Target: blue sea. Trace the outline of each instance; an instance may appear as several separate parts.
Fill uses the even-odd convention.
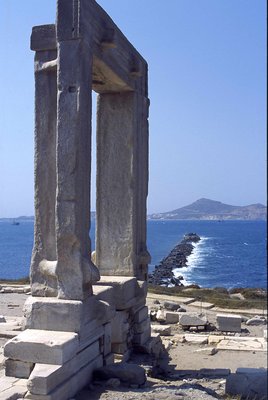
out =
[[[152,257],[152,261],[149,267],[149,272],[171,251],[173,247],[181,241],[185,233],[194,232],[201,236],[201,241],[196,245],[192,254],[188,259],[188,266],[175,271],[179,275],[183,275],[185,284],[195,283],[203,287],[223,287],[227,288],[242,287],[267,287],[267,250],[266,225],[265,221],[191,221],[149,220],[147,224],[148,248]],[[22,221],[19,226],[13,225],[9,222],[0,222],[0,279],[15,279],[27,276],[29,272],[30,260],[33,241],[33,222]],[[92,246],[94,250],[94,221],[91,230]]]

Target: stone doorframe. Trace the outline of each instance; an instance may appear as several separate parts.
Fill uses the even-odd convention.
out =
[[[35,51],[35,225],[34,246],[31,265],[31,276],[32,296],[52,296],[64,299],[82,300],[92,293],[92,284],[99,280],[100,275],[133,276],[140,280],[147,280],[147,265],[150,259],[146,244],[146,202],[148,187],[148,111],[147,64],[101,7],[93,0],[58,0],[56,25],[34,26],[31,38],[31,49]],[[97,114],[97,170],[96,249],[93,262],[91,258],[91,245],[89,236],[90,218],[91,123],[92,106],[91,89],[98,93]]]

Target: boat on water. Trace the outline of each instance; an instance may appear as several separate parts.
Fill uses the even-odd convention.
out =
[[[12,225],[17,226],[21,224],[17,221],[15,220],[14,220],[13,219]]]

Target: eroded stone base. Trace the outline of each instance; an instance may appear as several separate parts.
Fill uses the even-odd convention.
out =
[[[24,308],[26,329],[17,336],[6,343],[4,353],[7,358],[6,365],[6,374],[15,378],[29,378],[24,380],[27,384],[27,390],[26,399],[39,400],[65,400],[72,396],[90,381],[93,371],[97,368],[110,365],[116,360],[127,361],[133,350],[150,352],[151,330],[148,309],[145,305],[147,287],[145,282],[138,281],[133,277],[103,277],[98,285],[93,286],[93,295],[83,301],[71,300],[62,300],[54,298],[32,297],[28,298]]]

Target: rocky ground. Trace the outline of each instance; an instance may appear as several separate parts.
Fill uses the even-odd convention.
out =
[[[153,369],[146,355],[135,355],[130,362],[142,365],[147,373],[147,381],[141,388],[136,385],[125,386],[117,379],[111,379],[107,381],[96,380],[76,396],[75,400],[93,400],[97,399],[130,400],[144,398],[144,400],[171,400],[180,399],[187,400],[198,399],[203,400],[216,399],[237,399],[237,397],[225,396],[226,369],[235,372],[238,367],[267,368],[267,353],[264,348],[263,340],[265,324],[253,325],[246,325],[246,320],[252,316],[264,313],[257,310],[244,310],[242,315],[237,309],[235,313],[243,316],[242,331],[238,333],[226,334],[212,329],[216,324],[216,314],[220,311],[207,304],[199,304],[195,302],[183,304],[175,298],[149,293],[147,300],[148,306],[152,311],[163,308],[165,301],[176,302],[188,312],[195,312],[204,316],[209,322],[211,331],[198,331],[194,330],[184,331],[178,323],[170,324],[170,331],[162,336],[163,343],[167,351],[158,368]],[[5,316],[6,322],[0,323],[0,377],[4,375],[3,362],[3,345],[20,327],[22,315],[22,307],[28,295],[24,293],[0,293],[0,315]],[[229,338],[230,349],[226,350],[218,349],[216,342],[208,343],[210,335],[220,338],[224,334]],[[154,321],[153,324],[163,329],[167,327],[167,322]],[[236,341],[238,337],[243,338],[248,338],[246,344],[238,346]],[[257,338],[262,338],[259,342]]]

